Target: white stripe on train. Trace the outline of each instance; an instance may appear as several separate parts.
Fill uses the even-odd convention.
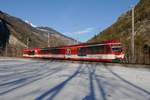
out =
[[[23,57],[29,57],[33,58],[31,57],[35,58],[33,57],[42,58],[80,58],[78,59],[83,58],[90,58],[103,59],[113,59],[120,58],[124,58],[124,54],[117,55],[113,54],[100,54],[92,55],[88,54],[85,56],[71,55],[56,54],[45,54],[41,55],[43,54],[39,55],[40,54],[33,55],[23,54]]]

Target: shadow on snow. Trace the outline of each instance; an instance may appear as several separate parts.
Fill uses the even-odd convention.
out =
[[[96,100],[95,92],[94,89],[94,85],[93,81],[95,80],[97,84],[101,97],[101,100],[106,100],[106,94],[104,89],[101,83],[101,80],[97,78],[95,73],[96,69],[96,65],[91,67],[86,66],[88,67],[89,75],[89,79],[90,83],[89,81],[90,88],[89,86],[90,93],[81,100]]]
[[[58,85],[49,90],[40,96],[35,99],[37,100],[41,100],[48,96],[49,96],[48,99],[48,100],[52,100],[64,87],[68,82],[72,79],[79,73],[82,66],[79,66],[75,72],[73,73],[75,74],[73,74],[68,78],[64,81]],[[50,96],[48,95],[53,94]]]
[[[9,85],[10,86],[15,86],[13,87],[8,90],[6,90],[2,92],[0,92],[0,95],[2,95],[12,91],[26,85],[39,80],[41,79],[49,76],[59,72],[65,69],[59,66],[58,68],[54,68],[54,70],[54,71],[47,74],[46,76],[40,77],[38,76],[41,76],[43,73],[33,76],[25,77],[26,78],[21,78],[17,80],[9,82],[2,84],[0,84],[0,86],[5,86]],[[49,63],[45,63],[45,64],[41,66],[44,66]],[[53,69],[49,69],[52,70],[53,70]],[[48,71],[49,73],[49,70]]]
[[[106,67],[108,70],[110,72],[115,76],[124,82],[133,87],[149,95],[150,95],[150,92],[134,84],[129,81],[127,81],[127,80],[123,78],[119,75],[111,70],[111,69],[106,66]],[[139,94],[141,94],[140,92]]]

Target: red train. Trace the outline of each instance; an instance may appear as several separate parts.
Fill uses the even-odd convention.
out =
[[[99,43],[86,43],[75,45],[66,46],[54,47],[40,48],[28,49],[24,49],[23,52],[23,57],[38,58],[44,58],[59,59],[76,60],[96,61],[114,62],[119,62],[123,61],[125,53],[124,55],[124,53],[120,42],[118,41],[114,41],[115,40],[111,41],[107,41]]]

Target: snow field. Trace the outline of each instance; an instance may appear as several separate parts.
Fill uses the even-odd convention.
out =
[[[104,64],[98,63],[84,63],[75,62],[77,63],[67,62],[63,62],[51,60],[42,60],[20,59],[13,59],[9,58],[8,61],[6,57],[5,59],[0,58],[0,100],[150,100],[150,70],[145,68],[129,68],[121,66],[109,66]]]

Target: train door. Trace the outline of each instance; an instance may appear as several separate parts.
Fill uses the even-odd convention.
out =
[[[66,50],[65,57],[66,58],[71,58],[71,48],[67,48]]]

